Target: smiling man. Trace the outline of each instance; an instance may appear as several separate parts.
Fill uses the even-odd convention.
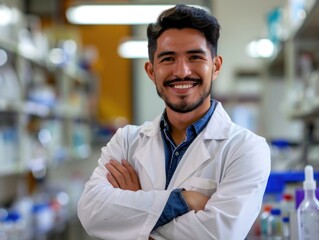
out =
[[[147,30],[149,54],[149,61],[145,65],[145,71],[153,82],[159,95],[165,103],[165,111],[155,119],[140,126],[129,125],[120,129],[116,133],[103,149],[98,165],[86,185],[78,206],[79,217],[88,234],[100,239],[190,239],[194,240],[217,239],[244,239],[260,211],[264,192],[270,171],[270,154],[265,139],[233,123],[223,108],[221,103],[211,98],[211,90],[213,82],[217,78],[222,65],[222,57],[216,54],[220,27],[217,20],[204,10],[180,4],[165,11],[158,18],[157,22],[149,25]]]
[[[221,56],[213,56],[208,47],[204,34],[195,29],[187,28],[182,29],[170,29],[162,33],[159,38],[153,62],[146,62],[145,67],[146,71],[155,84],[158,94],[165,102],[168,108],[178,113],[186,113],[201,108],[206,112],[209,107],[212,81],[216,79],[222,63]],[[184,40],[181,45],[180,39]]]

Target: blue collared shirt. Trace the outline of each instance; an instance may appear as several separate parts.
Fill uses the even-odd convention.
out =
[[[210,119],[214,111],[217,104],[216,100],[211,100],[211,105],[208,111],[203,117],[193,124],[186,128],[186,139],[181,143],[177,147],[173,140],[170,133],[170,127],[167,120],[166,111],[164,111],[160,124],[161,132],[164,145],[165,154],[166,178],[166,190],[179,163],[187,149],[193,141],[206,126]],[[171,193],[162,213],[156,224],[153,229],[154,230],[160,226],[162,226],[169,222],[175,218],[186,213],[190,210],[188,206],[181,193],[182,189],[174,189]]]

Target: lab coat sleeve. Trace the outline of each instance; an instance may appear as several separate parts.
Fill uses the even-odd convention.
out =
[[[88,182],[85,185],[84,190],[78,203],[78,216],[84,228],[88,234],[98,239],[119,240],[127,240],[148,239],[149,235],[162,212],[171,191],[135,191],[122,190],[118,188],[113,188],[111,184],[107,181],[106,176],[107,171],[104,164],[111,159],[120,161],[128,158],[127,153],[127,148],[129,144],[127,137],[127,129],[119,129],[115,135],[106,146],[102,150],[102,154],[97,166]]]
[[[270,154],[268,145],[263,138],[258,137],[248,141],[231,145],[236,145],[227,155],[225,161],[225,166],[220,169],[223,173],[222,178],[216,191],[207,203],[204,210],[196,212],[191,211],[173,220],[167,224],[157,229],[151,236],[155,239],[181,239],[185,240],[198,239],[204,240],[221,239],[236,240],[245,239],[252,225],[260,212],[263,197],[270,171]]]

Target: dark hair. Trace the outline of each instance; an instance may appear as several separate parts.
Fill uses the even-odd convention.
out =
[[[157,46],[157,40],[162,33],[166,30],[174,28],[179,29],[188,28],[192,28],[198,30],[204,34],[213,56],[217,55],[217,47],[219,36],[220,26],[216,18],[203,9],[199,8],[192,7],[182,4],[178,4],[174,7],[166,10],[159,15],[157,22],[149,24],[147,28],[148,48],[148,52],[150,61],[153,62],[154,58],[154,54],[156,50]]]

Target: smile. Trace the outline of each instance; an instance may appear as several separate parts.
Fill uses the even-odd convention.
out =
[[[176,80],[166,81],[168,82],[164,83],[164,86],[168,86],[173,88],[176,89],[188,89],[193,87],[199,84],[200,82],[200,80],[198,79],[186,79],[184,80]]]
[[[193,84],[184,84],[180,85],[174,85],[173,87],[177,89],[186,89],[190,88],[194,86]]]

